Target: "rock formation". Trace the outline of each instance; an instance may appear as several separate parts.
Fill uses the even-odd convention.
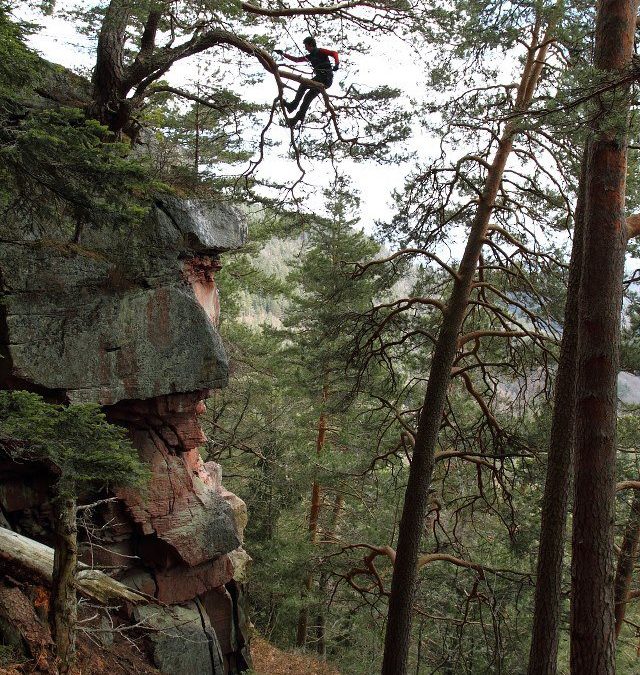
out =
[[[243,246],[247,224],[237,211],[227,205],[159,197],[145,221],[131,231],[117,232],[95,223],[87,223],[77,244],[60,237],[48,238],[23,228],[18,218],[7,217],[0,231],[0,382],[3,387],[30,389],[58,402],[96,402],[103,406],[110,420],[126,427],[153,475],[143,491],[121,490],[116,501],[107,501],[92,510],[91,526],[100,532],[99,545],[87,547],[83,562],[111,569],[118,580],[171,606],[144,619],[145,608],[136,610],[145,624],[159,623],[149,639],[155,665],[165,673],[218,673],[243,670],[247,658],[243,636],[242,579],[248,557],[241,547],[246,511],[243,501],[223,488],[220,466],[203,462],[198,449],[205,440],[197,417],[204,412],[209,391],[227,384],[228,365],[217,329],[219,302],[214,277],[221,253]],[[49,529],[48,491],[52,478],[44,471],[0,461],[0,524],[47,544]],[[177,649],[175,642],[186,631],[199,648]]]

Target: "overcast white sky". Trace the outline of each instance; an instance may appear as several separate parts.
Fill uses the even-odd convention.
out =
[[[409,46],[394,38],[386,38],[379,41],[375,50],[366,57],[340,49],[341,57],[341,70],[337,73],[331,92],[338,94],[352,82],[372,88],[384,84],[400,88],[412,98],[419,99],[424,88],[421,82],[425,68],[411,52]],[[359,190],[362,202],[362,224],[367,231],[372,231],[374,219],[387,219],[392,213],[390,197],[393,189],[400,188],[412,163],[396,166],[381,166],[371,162],[357,164],[343,163],[340,168],[349,172],[355,187]],[[73,23],[56,15],[49,17],[37,17],[37,21],[42,27],[30,40],[31,45],[47,59],[73,69],[89,71],[94,62],[95,39],[78,33]],[[278,177],[279,181],[293,181],[300,175],[295,164],[286,154],[289,130],[273,126],[269,133],[272,140],[282,142],[281,148],[271,152],[261,174],[268,178],[267,170]],[[332,178],[331,167],[321,163],[307,163],[305,181],[317,187],[317,204],[309,204],[314,209],[321,209],[321,189],[326,187]],[[196,58],[176,64],[166,78],[175,86],[184,86],[194,81],[197,70]],[[265,77],[262,82],[241,93],[255,102],[271,102],[278,91],[272,77]],[[412,139],[412,144],[424,154],[434,144],[417,129],[419,137]],[[56,7],[57,11],[77,5],[76,0],[58,0]],[[26,3],[18,3],[21,17],[33,19],[34,15],[29,10]],[[293,53],[297,46],[291,42],[279,46]],[[301,41],[306,33],[294,36]],[[321,105],[318,98],[313,105]],[[316,201],[312,195],[309,202]],[[325,44],[331,49],[335,45]]]

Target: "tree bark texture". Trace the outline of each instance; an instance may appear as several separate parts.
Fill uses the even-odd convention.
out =
[[[615,638],[619,636],[623,623],[635,564],[638,557],[638,547],[640,540],[640,492],[634,489],[634,495],[618,558],[614,587],[615,613]]]
[[[50,624],[59,662],[60,673],[67,673],[72,668],[75,656],[75,635],[77,616],[77,605],[75,579],[77,566],[77,540],[76,503],[74,498],[62,496],[54,500],[54,556],[50,613]]]
[[[319,588],[321,595],[321,601],[318,607],[316,630],[316,650],[318,655],[321,660],[326,660],[326,625],[324,595],[326,595],[329,578],[327,574],[322,574],[319,583]],[[344,499],[339,493],[335,498],[331,516],[331,522],[329,528],[325,533],[325,539],[330,540],[335,538],[339,528],[340,518],[344,505]]]
[[[305,647],[308,625],[309,610],[308,605],[308,597],[311,591],[313,578],[310,573],[305,579],[304,584],[304,590],[302,594],[302,597],[304,604],[299,613],[296,634],[296,647]]]
[[[125,54],[126,30],[131,10],[131,0],[112,0],[107,8],[98,39],[96,62],[93,77],[93,101],[88,113],[113,130],[119,130],[123,124],[123,119],[127,114],[125,98],[127,93],[123,86],[125,73]]]
[[[615,492],[617,382],[626,231],[624,207],[627,164],[627,137],[629,102],[628,87],[620,87],[597,101],[592,134],[587,147],[584,247],[579,305],[579,328],[576,397],[575,488],[573,515],[571,621],[571,675],[605,675],[615,672],[614,555],[613,549]],[[597,13],[594,60],[595,68],[615,77],[620,75],[631,65],[638,0],[600,0]]]
[[[422,532],[428,504],[428,493],[434,465],[434,455],[457,346],[458,337],[466,312],[478,263],[504,171],[518,128],[516,122],[508,122],[502,133],[497,150],[488,172],[463,255],[433,351],[426,393],[420,415],[400,524],[389,604],[382,671],[382,675],[407,675],[412,609],[417,583],[417,563]],[[535,29],[519,85],[516,106],[521,111],[526,109],[530,103],[546,58],[547,36],[539,43],[539,23]]]
[[[574,231],[566,300],[563,331],[555,388],[554,405],[547,460],[547,472],[543,497],[532,634],[528,671],[528,675],[555,675],[557,668],[557,659],[560,615],[562,603],[561,588],[565,539],[573,454],[574,436],[576,379],[575,367],[578,339],[578,303],[583,252],[584,204],[586,181],[586,162],[583,160],[574,219]]]

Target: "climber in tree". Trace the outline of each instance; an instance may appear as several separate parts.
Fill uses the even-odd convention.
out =
[[[339,57],[338,52],[317,47],[315,39],[309,36],[305,38],[303,42],[307,55],[297,57],[286,53],[281,50],[275,50],[276,53],[291,61],[298,62],[310,61],[314,72],[312,80],[322,83],[326,89],[330,87],[333,81],[333,71],[337,71],[339,67]],[[319,94],[321,90],[301,84],[293,100],[284,104],[288,112],[293,112],[298,106],[302,100],[299,110],[293,118],[288,119],[288,125],[292,128],[304,120],[307,111],[313,99]],[[334,59],[334,65],[332,69],[329,56]]]

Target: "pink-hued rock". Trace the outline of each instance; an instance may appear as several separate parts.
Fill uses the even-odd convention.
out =
[[[150,466],[152,477],[144,493],[128,490],[119,491],[131,515],[144,534],[154,534],[173,548],[181,559],[189,565],[198,565],[237,548],[241,543],[234,510],[227,499],[200,478],[205,466],[195,450],[177,455],[170,453],[154,432],[137,431],[134,437],[134,442]]]
[[[220,303],[218,290],[215,281],[214,273],[222,268],[220,264],[215,258],[207,256],[195,256],[184,261],[183,266],[183,274],[185,278],[191,286],[197,300],[213,324],[218,327],[220,311]]]
[[[208,561],[200,565],[190,567],[186,565],[181,565],[155,574],[155,579],[157,586],[156,597],[162,602],[169,604],[177,604],[185,602],[216,588],[223,586],[233,578],[233,566],[228,556],[224,555],[213,561]]]
[[[102,501],[114,493],[81,495],[81,503],[102,499],[100,506],[85,511],[79,533],[92,544],[82,543],[82,561],[107,567],[119,579],[169,605],[193,604],[188,614],[200,634],[206,621],[196,600],[216,592],[215,614],[228,649],[238,651],[243,645],[229,638],[237,621],[240,589],[232,575],[246,568],[240,546],[247,518],[245,502],[223,488],[220,467],[213,462],[204,463],[198,449],[207,441],[197,417],[205,412],[209,391],[227,385],[228,362],[217,327],[221,306],[215,279],[220,253],[241,247],[246,237],[246,218],[230,205],[160,195],[139,226],[120,230],[88,222],[79,242],[69,243],[66,233],[37,240],[19,220],[4,219],[5,236],[0,238],[0,274],[4,301],[0,304],[0,341],[6,350],[0,371],[0,387],[38,390],[60,403],[92,402],[102,405],[109,421],[127,428],[132,442],[149,466],[150,480],[143,488],[116,490],[117,501]],[[50,487],[56,478],[51,471],[30,468],[26,472],[13,465],[0,475],[0,514],[7,525],[44,542],[51,537]],[[166,672],[206,672],[184,666],[174,648],[155,645],[159,662],[182,668]],[[201,650],[210,668],[209,632]],[[184,614],[185,608],[171,607],[164,618],[169,624],[173,611]]]
[[[207,410],[203,400],[209,393],[208,389],[184,394],[174,394],[162,396],[147,400],[134,400],[123,402],[108,409],[108,416],[113,422],[128,426],[132,429],[141,429],[152,430],[163,445],[177,452],[184,452],[202,446],[206,439],[197,417]]]
[[[233,628],[228,619],[232,611],[232,599],[228,591],[223,587],[212,590],[202,597],[202,603],[216,634],[223,653],[226,654],[235,651],[233,635]]]
[[[149,466],[152,479],[143,491],[127,489],[119,491],[131,516],[145,535],[153,535],[171,547],[181,562],[191,566],[201,565],[237,548],[241,544],[242,531],[246,522],[246,508],[243,501],[221,488],[219,472],[210,473],[196,449],[205,439],[198,422],[198,415],[203,412],[202,393],[169,395],[146,401],[128,402],[110,409],[110,418],[130,428],[133,443]]]

